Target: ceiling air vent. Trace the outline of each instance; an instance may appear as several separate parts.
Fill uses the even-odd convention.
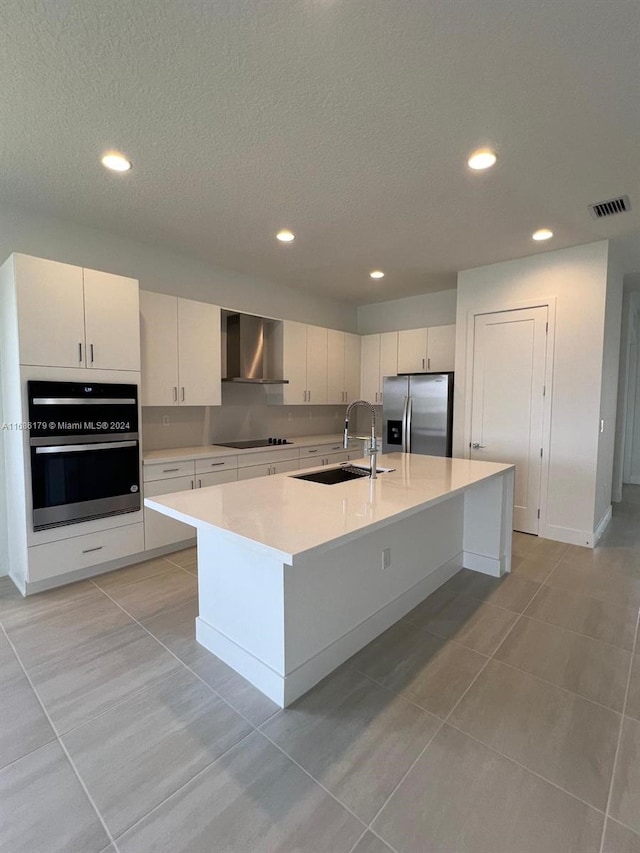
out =
[[[631,209],[629,197],[626,195],[609,200],[589,205],[589,209],[593,218],[598,219],[625,212]]]

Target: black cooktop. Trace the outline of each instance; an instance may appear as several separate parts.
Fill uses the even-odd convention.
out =
[[[276,438],[269,438],[265,439],[250,440],[231,442],[216,442],[217,446],[239,449],[246,449],[262,447],[288,445],[294,443],[286,439]]]

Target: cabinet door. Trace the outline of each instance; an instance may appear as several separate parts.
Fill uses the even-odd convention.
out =
[[[406,373],[427,372],[427,328],[421,329],[402,330],[398,332],[398,360],[397,369],[398,373]]]
[[[205,473],[196,475],[196,483],[199,488],[237,481],[238,477],[238,473],[237,469],[226,470],[213,473]]]
[[[378,398],[380,389],[380,334],[366,335],[361,337],[361,388],[360,395],[361,399],[374,403],[378,402]]]
[[[299,470],[300,466],[298,460],[289,460],[287,461],[279,462],[272,466],[272,472],[276,474]]]
[[[456,325],[448,325],[429,327],[428,332],[428,348],[427,352],[429,372],[454,371],[455,349]]]
[[[360,394],[360,369],[361,349],[360,336],[355,334],[345,333],[344,338],[344,374],[345,378],[344,382],[346,398],[344,402],[348,403],[358,399]]]
[[[283,378],[289,381],[283,388],[283,404],[288,405],[304,404],[306,400],[307,384],[307,325],[291,321],[283,321],[282,335],[283,355]]]
[[[256,465],[239,468],[237,473],[238,475],[238,480],[241,481],[253,478],[267,476],[271,473],[274,465],[263,464],[261,465]]]
[[[196,534],[196,529],[182,522],[177,521],[146,507],[144,507],[145,550],[150,550],[193,538]],[[148,498],[192,489],[195,483],[193,477],[179,477],[144,483],[144,497]]]
[[[139,295],[138,280],[88,269],[83,269],[86,346],[86,362],[88,367],[106,369],[140,371],[140,338]]]
[[[85,367],[85,348],[83,282],[82,268],[70,265],[19,254],[14,256],[19,330],[20,364],[68,367]]]
[[[310,325],[307,327],[306,350],[307,376],[307,402],[313,404],[327,404],[327,351],[328,329]]]
[[[178,355],[179,377],[179,401],[181,405],[202,406],[212,406],[221,405],[221,330],[220,307],[211,304],[178,298]]]
[[[328,387],[327,400],[328,404],[340,404],[345,402],[345,333],[330,329],[327,333],[327,345],[328,349],[327,364],[327,383]]]
[[[382,404],[383,400],[382,388],[383,384],[383,378],[387,376],[396,376],[398,371],[398,332],[390,332],[380,334],[380,371],[378,393],[378,402]]]
[[[178,393],[177,297],[140,290],[140,305],[141,365],[142,405],[155,406],[166,406],[177,405]]]

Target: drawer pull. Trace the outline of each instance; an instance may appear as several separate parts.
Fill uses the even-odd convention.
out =
[[[81,553],[85,554],[102,550],[103,546],[98,546],[93,548],[85,549]]]
[[[165,473],[176,472],[180,470],[177,466],[176,468],[164,469],[163,468],[163,473]]]
[[[312,449],[314,450],[309,450],[307,451],[309,454],[318,452],[318,450],[316,449]]]
[[[224,462],[217,462],[215,463],[210,463],[210,465],[211,467],[222,466],[226,463]]]

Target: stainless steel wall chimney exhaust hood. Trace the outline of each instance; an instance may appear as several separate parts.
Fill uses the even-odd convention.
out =
[[[241,314],[229,314],[227,318],[227,377],[221,381],[228,382],[251,384],[288,384],[288,380],[269,378],[267,367],[267,320],[257,316]]]

